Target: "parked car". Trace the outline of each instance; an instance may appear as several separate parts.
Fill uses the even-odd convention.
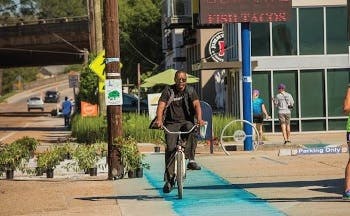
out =
[[[46,91],[44,101],[46,103],[57,103],[59,101],[59,97],[60,95],[58,91],[54,91],[50,90],[51,91]]]
[[[44,104],[43,100],[39,97],[30,97],[27,101],[27,108],[29,113],[31,109],[41,109],[39,110],[44,111]]]
[[[122,111],[125,112],[137,112],[138,108],[138,98],[130,94],[123,93],[123,100]],[[147,100],[141,100],[140,103],[140,113],[148,113],[148,107]]]

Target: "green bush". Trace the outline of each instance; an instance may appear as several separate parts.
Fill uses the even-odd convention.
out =
[[[4,171],[5,170],[14,170],[19,169],[23,171],[25,170],[25,166],[29,159],[33,157],[37,146],[39,143],[36,139],[27,137],[26,136],[21,138],[20,138],[11,143],[6,145],[2,145],[0,148],[0,170]]]
[[[37,161],[37,167],[38,167],[44,170],[47,169],[55,169],[58,164],[63,160],[61,152],[63,151],[58,147],[53,147],[48,149],[42,153],[38,154]]]
[[[137,142],[134,138],[128,137],[126,138],[118,137],[114,140],[114,142],[119,148],[121,156],[121,159],[124,166],[128,171],[131,170],[135,170],[142,167],[147,169],[151,168],[149,164],[144,162],[143,160],[145,156],[145,155],[138,151]]]
[[[73,117],[72,122],[72,129],[71,127],[72,132],[72,136],[77,138],[77,142],[80,143],[92,144],[93,143],[103,142],[107,141],[107,125],[106,118],[105,120],[102,116],[94,117],[80,117],[82,116],[78,114]]]
[[[92,144],[88,144],[90,145],[85,144],[81,144],[77,146],[77,148],[73,151],[72,155],[75,162],[74,163],[69,165],[75,167],[75,170],[86,170],[90,168],[94,168],[98,166],[97,165],[98,161],[102,158],[103,152],[106,148],[106,143],[96,143]]]
[[[162,130],[156,130],[152,129],[152,130],[148,128],[151,121],[149,118],[149,116],[145,114],[127,113],[128,114],[123,114],[123,123],[122,121],[123,129],[123,136],[126,137],[130,137],[134,138],[137,142],[146,143],[146,142],[155,143],[160,143],[161,139],[163,138],[164,134]]]
[[[164,133],[162,130],[148,129],[150,122],[149,116],[145,114],[129,113],[123,113],[122,125],[123,137],[131,137],[140,143],[162,143],[164,138]],[[107,120],[103,117],[82,117],[79,115],[73,116],[72,125],[72,136],[77,138],[77,142],[82,143],[93,143],[107,141]],[[226,115],[213,115],[213,134],[214,138],[220,137],[222,131],[225,126],[231,121],[235,120],[232,116]],[[232,125],[226,129],[226,133],[232,135],[235,130],[242,128],[241,124],[237,123]]]

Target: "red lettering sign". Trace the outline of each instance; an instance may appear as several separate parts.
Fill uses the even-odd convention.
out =
[[[265,22],[283,22],[288,21],[291,13],[292,4],[292,0],[200,0],[200,24],[218,24],[227,23],[250,22],[258,23]]]

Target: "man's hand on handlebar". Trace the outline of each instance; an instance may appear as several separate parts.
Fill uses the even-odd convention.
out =
[[[197,120],[197,124],[200,126],[202,126],[206,124],[206,122],[201,119],[202,120]]]
[[[163,121],[158,119],[157,120],[155,123],[158,128],[162,128],[163,126]]]

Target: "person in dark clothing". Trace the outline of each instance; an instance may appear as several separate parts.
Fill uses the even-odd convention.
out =
[[[72,104],[68,99],[68,97],[65,97],[65,101],[62,104],[62,113],[64,117],[64,125],[65,127],[69,127],[70,123],[70,117],[72,109]]]
[[[205,123],[202,118],[202,112],[198,95],[192,86],[187,86],[187,73],[183,71],[177,71],[174,78],[175,84],[167,87],[163,90],[159,100],[156,113],[157,117],[156,124],[160,129],[163,125],[171,131],[188,131],[193,127],[195,123],[199,125],[204,125]],[[176,151],[176,147],[178,136],[177,134],[173,134],[165,133],[166,144],[165,157],[165,172],[164,177],[165,183],[163,189],[163,193],[169,193],[172,189],[174,185],[174,164],[170,164],[172,155]],[[193,132],[184,137],[187,141],[185,152],[186,158],[190,160],[186,168],[193,170],[200,170],[201,168],[195,161],[195,153],[197,142],[195,132]]]

